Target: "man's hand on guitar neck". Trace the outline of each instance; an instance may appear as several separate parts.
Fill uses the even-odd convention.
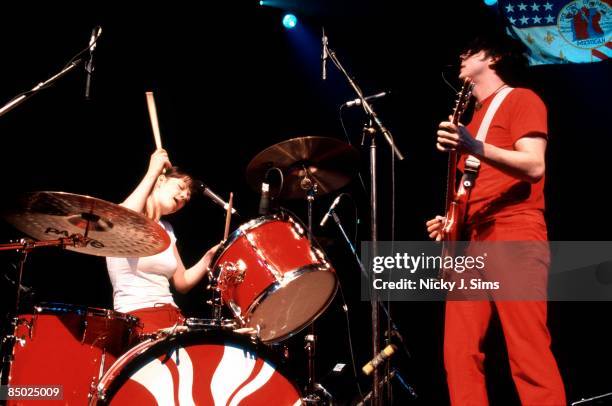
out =
[[[429,234],[429,238],[436,241],[441,241],[443,236],[442,229],[446,220],[445,217],[439,215],[432,219],[426,222],[427,231]]]
[[[437,132],[437,142],[436,146],[439,151],[446,152],[455,151],[459,153],[465,153],[465,152],[476,155],[481,155],[483,147],[482,142],[477,140],[472,136],[464,125],[460,123],[456,124],[452,123],[450,116],[448,121],[444,121],[439,124],[439,128]]]

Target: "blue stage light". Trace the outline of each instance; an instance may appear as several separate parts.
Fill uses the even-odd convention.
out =
[[[296,26],[298,21],[296,16],[292,14],[286,14],[283,18],[282,23],[283,21],[283,26],[287,29],[292,29]]]
[[[488,6],[493,6],[497,4],[497,0],[484,0],[484,3]]]

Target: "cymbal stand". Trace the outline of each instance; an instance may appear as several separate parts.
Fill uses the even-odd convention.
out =
[[[54,246],[63,248],[67,246],[83,247],[87,245],[87,238],[80,234],[76,234],[69,237],[52,240],[36,241],[27,238],[23,238],[16,242],[5,244],[0,244],[0,251],[5,251],[12,250],[21,253],[17,270],[17,275],[15,299],[13,314],[9,314],[11,334],[6,334],[1,337],[0,344],[0,385],[8,385],[8,374],[12,361],[12,351],[14,344],[20,339],[14,335],[19,324],[19,320],[18,316],[20,311],[21,289],[25,265],[29,253],[36,248]]]
[[[331,402],[331,395],[318,383],[316,383],[315,365],[316,347],[316,336],[314,322],[310,325],[308,334],[304,338],[305,345],[304,348],[307,354],[308,360],[308,378],[306,390],[306,396],[301,399],[306,403],[315,405],[326,404],[324,401]],[[312,245],[312,234],[313,206],[316,195],[318,191],[318,185],[311,175],[306,165],[303,164],[302,167],[304,172],[304,176],[300,183],[301,188],[306,192],[307,207],[308,213],[308,239]]]

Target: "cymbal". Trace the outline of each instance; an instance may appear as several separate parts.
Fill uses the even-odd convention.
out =
[[[170,245],[170,238],[164,229],[156,222],[139,213],[115,204],[93,197],[62,192],[53,192],[44,191],[23,194],[9,204],[2,212],[2,216],[17,229],[35,239],[44,241],[70,237],[76,233],[87,237],[85,246],[65,246],[68,250],[99,256],[124,257],[140,257],[153,255],[163,251]]]
[[[273,167],[279,168],[283,173],[283,188],[279,197],[290,199],[295,198],[305,198],[311,182],[317,183],[317,195],[323,195],[334,191],[346,185],[356,173],[359,153],[355,148],[346,143],[334,138],[318,136],[305,136],[284,141],[267,148],[255,156],[248,165],[246,173],[247,181],[252,188],[259,191],[267,170]]]

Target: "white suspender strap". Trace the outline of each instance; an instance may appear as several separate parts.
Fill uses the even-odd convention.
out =
[[[509,87],[505,87],[500,90],[497,93],[489,106],[477,133],[476,139],[480,141],[485,142],[491,122],[501,104],[505,98],[514,88]],[[466,167],[476,170],[480,167],[480,160],[472,155],[469,155],[466,161]]]
[[[505,98],[514,88],[509,87],[505,87],[497,92],[487,110],[479,128],[477,134],[476,139],[480,141],[484,142],[487,136],[490,125],[495,114]],[[480,165],[480,160],[473,155],[469,155],[465,162],[464,173],[462,177],[460,186],[461,188],[470,189],[474,184]]]

